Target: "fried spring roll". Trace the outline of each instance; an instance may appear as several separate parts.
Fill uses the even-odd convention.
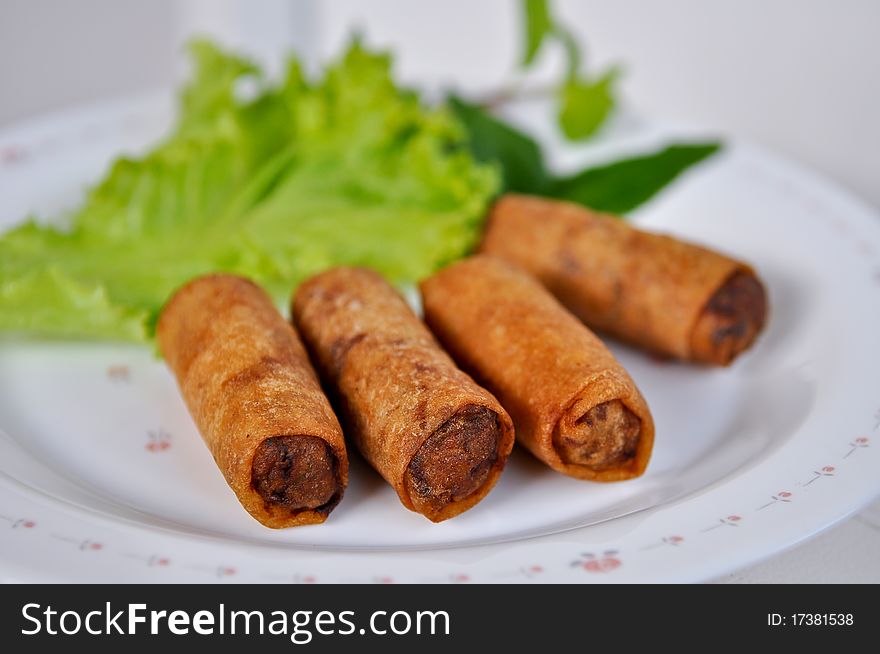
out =
[[[763,284],[748,265],[707,249],[668,236],[641,231],[612,216],[599,214],[578,205],[518,195],[505,195],[494,205],[480,251],[513,262],[534,275],[568,308],[592,328],[604,332],[661,355],[709,364],[726,365],[752,344],[766,322],[767,300]]]
[[[644,472],[651,454],[654,432],[653,420],[646,403],[630,377],[599,339],[553,298],[535,279],[508,263],[486,256],[476,256],[449,266],[421,284],[426,321],[437,337],[463,368],[495,394],[513,418],[518,442],[551,468],[577,478],[601,481],[618,481],[638,476]]]
[[[438,523],[475,506],[493,487],[513,446],[513,426],[510,418],[494,397],[457,368],[399,294],[377,274],[366,269],[336,268],[307,280],[296,293],[292,312],[297,326],[340,407],[346,431],[372,466],[392,485],[404,506]]]
[[[161,351],[176,377],[185,401],[210,452],[241,504],[254,518],[268,527],[279,528],[323,522],[342,497],[348,479],[348,463],[342,431],[296,332],[281,316],[266,293],[248,280],[229,275],[209,275],[192,281],[177,291],[162,311],[157,329]]]

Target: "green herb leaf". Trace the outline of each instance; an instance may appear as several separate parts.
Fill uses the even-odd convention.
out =
[[[522,8],[525,30],[525,51],[521,67],[526,67],[531,64],[545,41],[554,40],[563,48],[566,60],[566,74],[557,90],[559,107],[558,122],[563,133],[569,140],[584,140],[592,136],[604,122],[613,110],[615,102],[613,85],[618,75],[617,69],[609,69],[597,79],[588,78],[581,72],[582,58],[580,46],[574,34],[562,24],[556,22],[550,14],[549,0],[523,0]]]
[[[704,143],[700,144],[682,144],[672,145],[654,153],[631,158],[582,171],[574,175],[557,179],[547,191],[549,196],[579,203],[596,210],[620,215],[631,211],[647,201],[687,169],[716,153],[721,147],[721,143]]]
[[[553,36],[558,40],[562,47],[565,55],[566,63],[566,73],[565,82],[569,82],[573,81],[578,77],[582,63],[582,56],[580,46],[574,34],[567,29],[559,25],[555,25],[553,29]]]
[[[525,50],[522,59],[522,66],[526,67],[532,63],[540,50],[545,39],[553,30],[553,24],[549,13],[548,0],[523,0],[521,5],[524,20],[525,32]]]
[[[614,93],[614,84],[618,75],[617,69],[611,69],[594,82],[577,79],[571,79],[560,88],[560,98],[559,125],[566,137],[571,140],[584,140],[592,136],[606,120],[615,106]]]
[[[546,189],[550,180],[544,165],[542,153],[537,143],[529,136],[490,114],[487,110],[456,97],[449,97],[447,103],[467,131],[469,146],[473,155],[478,161],[496,164],[500,167],[502,180],[502,191],[515,191],[525,193],[542,194]]]
[[[491,114],[485,109],[455,97],[449,97],[447,103],[467,130],[471,151],[477,160],[498,165],[502,173],[501,191],[540,195],[573,201],[597,210],[620,214],[631,211],[646,202],[688,168],[710,156],[721,147],[718,143],[696,144],[673,144],[659,151],[584,170],[569,176],[555,177],[546,169],[539,145],[530,136]]]

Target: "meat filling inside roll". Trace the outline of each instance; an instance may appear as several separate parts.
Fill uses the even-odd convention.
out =
[[[758,279],[752,274],[740,271],[733,274],[711,297],[698,319],[691,336],[691,348],[695,359],[727,365],[741,352],[748,348],[763,328],[767,312],[767,300],[764,288]]]
[[[252,484],[266,503],[287,509],[293,513],[309,509],[329,513],[341,498],[341,488],[338,476],[338,462],[331,449],[323,439],[313,436],[280,436],[265,439],[255,452],[252,465]]]
[[[569,412],[573,419],[563,418],[558,424],[553,436],[554,447],[561,458],[566,464],[586,466],[596,471],[619,467],[624,465],[635,456],[641,430],[641,420],[620,401],[616,399],[596,405],[580,416],[576,418],[577,411]]]
[[[469,405],[464,407],[431,434],[413,457],[407,469],[405,480],[406,487],[412,501],[418,511],[430,515],[442,510],[446,505],[463,500],[483,486],[498,458],[502,431],[497,414],[485,406]]]

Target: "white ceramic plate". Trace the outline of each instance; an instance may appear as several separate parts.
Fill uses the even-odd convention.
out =
[[[768,284],[773,309],[769,327],[757,346],[728,370],[710,370],[659,361],[612,343],[651,405],[658,426],[654,457],[643,479],[604,486],[567,479],[516,451],[496,488],[476,509],[438,526],[404,509],[381,479],[356,458],[345,499],[324,525],[275,532],[261,527],[241,509],[199,438],[166,367],[146,348],[101,344],[0,341],[0,576],[4,580],[374,582],[554,581],[691,581],[711,578],[797,543],[863,506],[880,492],[880,367],[880,220],[867,207],[820,178],[748,146],[730,143],[724,153],[687,176],[635,217],[641,225],[666,230],[725,250],[754,264]],[[36,122],[0,133],[0,228],[29,214],[56,216],[80,202],[85,185],[95,182],[119,152],[138,152],[168,129],[172,104],[163,96],[93,108]],[[585,151],[563,147],[549,134],[542,134],[558,166],[647,149],[684,132],[629,123]],[[538,127],[540,109],[525,107],[517,118]]]

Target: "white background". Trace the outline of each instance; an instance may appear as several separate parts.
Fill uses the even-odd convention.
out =
[[[880,207],[880,1],[864,0],[557,0],[558,12],[587,43],[591,63],[622,62],[628,70],[623,87],[628,106],[653,117],[720,128],[733,135],[749,138],[815,167]],[[495,85],[513,71],[518,42],[517,3],[510,0],[215,0],[0,0],[0,125],[67,104],[172,84],[183,72],[179,46],[192,31],[210,32],[265,59],[277,62],[277,53],[291,46],[304,50],[313,62],[336,50],[356,25],[362,27],[371,42],[394,46],[403,78],[421,83],[456,82],[470,91]],[[545,72],[554,66],[553,52],[541,62]]]
[[[590,68],[621,62],[627,70],[622,86],[627,108],[653,118],[701,125],[762,144],[814,167],[880,208],[880,0],[556,0],[557,13],[576,31],[586,48]],[[433,89],[453,85],[470,93],[489,91],[514,75],[519,43],[518,3],[509,0],[79,0],[0,0],[0,127],[67,106],[175,84],[185,74],[180,45],[193,33],[209,33],[277,67],[280,53],[292,47],[302,52],[313,66],[338,50],[357,26],[372,44],[390,46],[397,54],[397,69],[403,80]],[[734,581],[880,581],[880,504],[810,543],[729,578]],[[536,79],[548,79],[560,64],[557,52],[542,55]]]

